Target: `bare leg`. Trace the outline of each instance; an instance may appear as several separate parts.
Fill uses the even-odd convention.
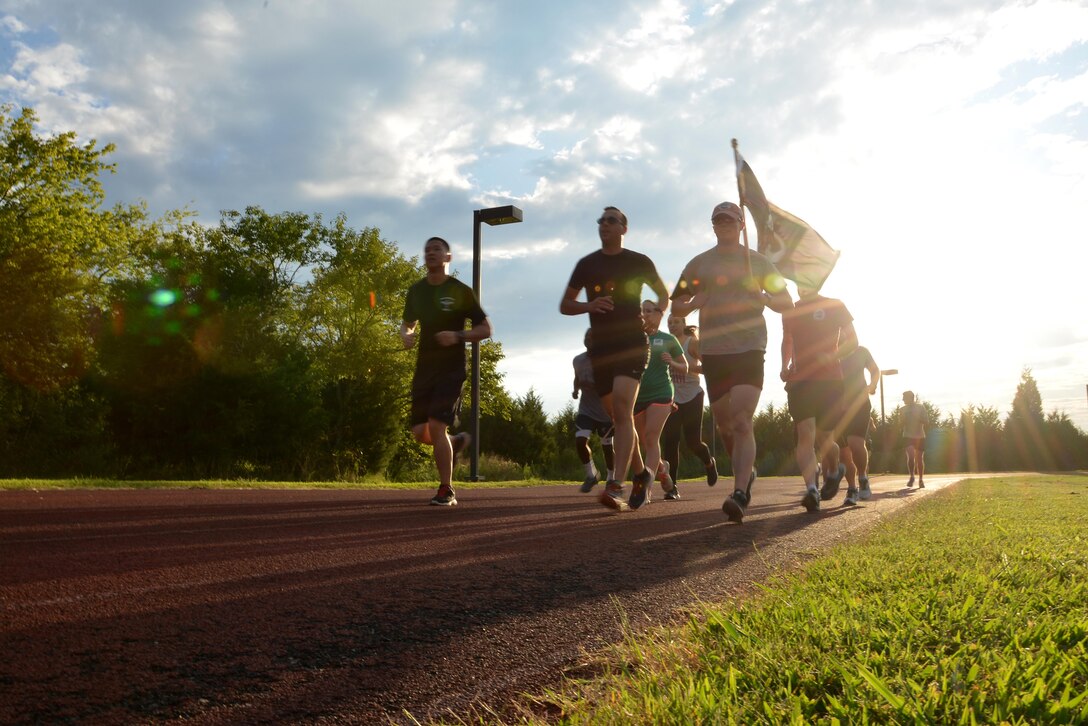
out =
[[[796,453],[797,462],[806,488],[816,486],[816,466],[817,462],[815,450],[816,436],[815,419],[809,418],[796,423],[797,442]]]
[[[615,480],[622,483],[626,481],[629,470],[639,474],[644,468],[644,463],[638,448],[638,436],[634,427],[634,404],[637,397],[639,386],[639,380],[618,375],[614,380],[612,393],[601,398],[614,421],[613,443],[615,452]]]
[[[753,420],[761,392],[760,388],[748,385],[738,385],[731,389],[729,396],[723,398],[727,403],[726,418],[729,422],[733,438],[732,459],[736,490],[746,491],[757,453],[753,427]]]
[[[413,435],[418,442],[432,445],[434,458],[439,479],[441,485],[450,486],[452,481],[453,461],[453,453],[452,446],[448,433],[448,426],[445,422],[432,418],[425,424],[418,424],[413,427]]]

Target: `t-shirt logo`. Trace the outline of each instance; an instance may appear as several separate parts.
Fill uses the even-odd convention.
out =
[[[445,312],[449,312],[454,309],[455,299],[452,297],[439,297],[439,302],[441,309]]]
[[[819,321],[825,319],[826,315],[826,311],[822,309],[817,309],[813,314],[813,319]]]
[[[654,348],[662,348],[664,344],[664,340],[660,339],[655,339],[651,341]]]

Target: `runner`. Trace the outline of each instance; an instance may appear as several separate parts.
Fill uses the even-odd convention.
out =
[[[471,440],[471,435],[464,431],[451,440],[447,429],[455,424],[460,408],[465,372],[465,342],[483,341],[491,336],[492,328],[472,289],[448,274],[448,266],[452,258],[448,242],[440,237],[430,237],[424,247],[425,277],[411,286],[407,294],[400,332],[403,348],[409,349],[418,342],[416,365],[412,383],[410,424],[416,441],[432,446],[440,483],[437,493],[430,501],[431,505],[452,506],[458,504],[451,479],[456,455],[467,447]],[[473,325],[468,331],[464,329],[466,319]]]
[[[841,458],[846,468],[848,491],[845,504],[852,505],[857,503],[858,499],[867,500],[872,496],[868,475],[869,455],[867,439],[872,421],[872,407],[868,397],[876,393],[880,378],[880,370],[867,347],[860,346],[841,360],[844,397],[843,430],[840,440]],[[869,371],[869,384],[865,382],[865,370]]]
[[[629,226],[626,215],[616,207],[608,206],[597,221],[601,249],[583,257],[576,265],[560,303],[560,313],[567,315],[589,314],[593,334],[589,351],[597,391],[614,424],[614,478],[607,482],[599,501],[605,506],[620,511],[628,508],[623,499],[623,484],[630,468],[634,471],[634,486],[647,487],[653,480],[653,474],[646,469],[639,451],[633,411],[641,379],[647,363],[648,341],[642,326],[640,301],[643,286],[648,285],[657,296],[656,307],[663,309],[667,306],[667,289],[649,257],[622,247]],[[577,299],[582,290],[587,294],[585,303]]]
[[[846,470],[840,461],[835,432],[840,425],[843,393],[841,357],[853,351],[857,344],[851,315],[841,301],[819,295],[816,290],[798,287],[799,300],[794,309],[783,315],[782,366],[780,375],[786,386],[789,411],[794,420],[797,436],[796,458],[805,484],[805,492],[801,503],[810,512],[819,510],[821,500],[830,500],[836,495]],[[824,482],[823,488],[817,489],[817,463],[822,463]]]
[[[907,440],[906,451],[908,472],[910,476],[907,486],[912,487],[917,473],[919,488],[925,488],[924,481],[924,465],[925,431],[927,420],[927,415],[924,407],[915,401],[915,394],[911,391],[905,391],[902,397],[905,405],[903,409],[903,438]]]
[[[697,456],[704,465],[708,486],[714,486],[719,478],[716,463],[702,437],[705,395],[699,380],[702,369],[700,361],[699,339],[696,326],[687,326],[685,318],[673,315],[668,318],[669,332],[680,341],[688,367],[686,374],[673,374],[675,411],[669,416],[662,433],[663,456],[668,466],[668,473],[674,481],[674,487],[671,493],[666,493],[666,499],[679,499],[679,491],[675,481],[678,477],[680,456],[680,443],[682,437],[689,450]]]
[[[702,367],[710,403],[723,442],[731,442],[731,456],[734,478],[734,491],[725,499],[722,509],[731,521],[741,522],[750,501],[756,451],[752,423],[763,385],[767,332],[763,311],[766,306],[780,313],[792,308],[792,301],[786,291],[784,279],[766,257],[741,245],[740,237],[744,224],[743,210],[735,204],[724,201],[712,210],[711,221],[717,245],[688,261],[672,296],[674,315],[685,316],[699,309],[702,338],[700,344]]]
[[[600,440],[607,469],[606,481],[613,478],[614,456],[612,441],[612,423],[596,390],[591,363],[588,352],[592,334],[588,328],[583,339],[586,350],[573,358],[574,378],[572,397],[580,401],[575,421],[575,450],[585,469],[585,478],[579,491],[589,494],[601,478],[594,464],[590,444],[590,437],[596,432]]]
[[[683,375],[687,368],[687,363],[680,345],[674,336],[659,330],[663,311],[652,301],[644,300],[641,307],[645,330],[649,338],[650,357],[639,391],[635,406],[635,424],[647,468],[651,472],[659,472],[660,479],[667,498],[675,500],[675,484],[669,472],[668,463],[661,460],[660,436],[665,423],[675,408],[673,401],[674,391],[672,373]],[[642,504],[650,501],[650,485],[641,486],[636,482],[627,504],[633,509],[639,508]]]

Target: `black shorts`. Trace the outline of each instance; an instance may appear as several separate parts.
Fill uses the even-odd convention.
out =
[[[456,426],[461,406],[463,384],[466,376],[463,368],[452,371],[444,371],[430,374],[417,370],[412,382],[410,426],[414,426],[427,423],[430,418],[444,422],[449,426]]]
[[[611,436],[613,426],[611,421],[601,421],[594,419],[584,414],[578,414],[575,419],[574,425],[576,437],[580,437],[589,438],[591,434],[596,433],[603,440]]]
[[[863,439],[867,438],[870,431],[872,406],[868,401],[867,395],[864,400],[856,411],[845,410],[843,414],[845,418],[843,429],[840,435],[842,439],[843,444],[848,437],[859,437]]]
[[[634,414],[636,415],[645,411],[652,405],[667,405],[671,407],[671,410],[675,410],[676,406],[671,398],[660,398],[640,402],[636,402],[634,409]]]
[[[607,347],[593,348],[588,351],[593,371],[595,386],[598,395],[603,397],[612,394],[614,378],[618,376],[628,377],[640,381],[648,363],[650,353],[648,339],[644,333],[628,340],[611,344]]]
[[[764,381],[765,353],[762,349],[735,354],[707,354],[702,356],[703,375],[706,381],[709,402],[713,403],[730,393],[732,388],[739,385],[750,385],[762,390]]]
[[[841,426],[842,392],[842,380],[831,381],[821,380],[819,381],[795,381],[790,383],[787,388],[788,409],[795,423],[810,419],[815,419],[817,431],[832,431]]]

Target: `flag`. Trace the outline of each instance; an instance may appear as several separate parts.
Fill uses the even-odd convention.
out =
[[[781,209],[768,201],[750,166],[737,151],[736,155],[738,179],[742,205],[748,208],[756,222],[758,251],[770,259],[785,278],[792,280],[800,286],[817,290],[821,288],[837,262],[840,252],[836,251],[813,229],[801,219]]]

